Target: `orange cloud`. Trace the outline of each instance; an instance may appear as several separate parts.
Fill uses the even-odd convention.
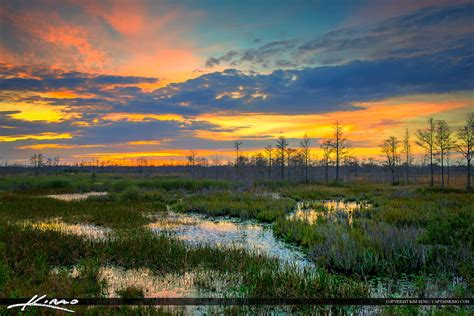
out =
[[[84,26],[75,25],[70,22],[65,20],[56,12],[41,13],[31,10],[13,14],[6,12],[1,16],[10,24],[34,39],[29,48],[20,54],[9,53],[9,59],[4,61],[16,64],[44,64],[61,68],[94,70],[103,69],[105,65],[109,63],[106,53],[100,48],[93,44],[93,40],[97,35],[98,29],[89,29]]]
[[[0,136],[0,142],[13,142],[23,140],[45,140],[64,139],[68,139],[73,138],[73,135],[69,133],[59,133],[45,132],[43,133],[27,135],[16,135]]]
[[[146,157],[147,158],[170,157],[178,157],[183,156],[177,151],[160,151],[156,152],[122,152],[106,153],[108,152],[102,153],[92,153],[84,155],[73,155],[73,157],[82,157],[95,158],[101,160],[119,159],[136,158]]]
[[[56,11],[44,12],[35,9],[11,12],[2,7],[0,17],[13,28],[20,30],[23,38],[31,38],[21,53],[8,50],[8,47],[0,47],[3,62],[15,64],[42,64],[64,69],[91,72],[98,72],[119,75],[151,76],[163,78],[162,82],[155,84],[145,84],[155,88],[160,87],[169,82],[180,82],[195,76],[192,71],[204,64],[204,57],[199,55],[199,44],[191,41],[182,34],[189,32],[188,23],[192,23],[192,19],[201,15],[201,13],[187,11],[172,4],[158,4],[164,9],[159,11],[147,8],[147,4],[137,1],[102,2],[94,1],[71,1],[73,6],[79,6],[86,13],[80,22],[74,19],[68,20]],[[72,10],[71,3],[65,3],[65,10]],[[112,35],[111,29],[115,30],[119,35]],[[169,27],[170,23],[174,23],[173,28]]]
[[[104,147],[108,145],[76,145],[56,144],[36,144],[34,145],[28,145],[15,147],[18,149],[66,149],[85,148],[93,148]]]
[[[59,90],[61,91],[56,91],[40,92],[36,94],[43,98],[64,99],[85,98],[91,98],[95,96],[91,94],[83,94],[70,90]]]
[[[425,121],[428,116],[448,115],[451,111],[462,110],[467,111],[472,104],[472,100],[465,96],[456,97],[448,100],[431,101],[428,99],[415,96],[410,98],[397,98],[376,102],[371,102],[356,104],[364,107],[365,109],[350,112],[344,111],[333,112],[326,114],[287,115],[279,114],[249,113],[222,113],[199,115],[196,120],[214,124],[223,130],[197,130],[194,135],[199,138],[229,140],[250,138],[251,139],[261,139],[276,138],[283,135],[289,138],[301,138],[306,132],[310,137],[323,138],[331,136],[333,123],[340,120],[347,128],[347,134],[353,141],[372,146],[378,146],[382,140],[390,135],[401,135],[406,126],[412,130],[423,126]]]
[[[129,145],[158,145],[162,143],[162,141],[158,140],[144,140],[140,141],[132,141],[126,143]]]
[[[171,121],[188,122],[183,116],[176,114],[152,114],[130,113],[110,113],[102,116],[102,120],[117,121],[121,121],[140,122],[153,120],[166,121]]]
[[[77,118],[81,115],[69,112],[69,107],[65,106],[52,106],[45,103],[41,103],[13,102],[9,101],[1,102],[0,100],[0,111],[12,111],[17,112],[10,115],[9,116],[15,119],[26,121],[42,121],[54,123],[73,118]]]

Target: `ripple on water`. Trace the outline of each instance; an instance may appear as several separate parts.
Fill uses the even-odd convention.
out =
[[[224,217],[216,217],[212,218],[197,214],[192,213],[184,214],[169,212],[148,226],[153,231],[157,233],[170,233],[182,240],[191,245],[207,245],[219,247],[237,247],[242,248],[276,258],[282,262],[288,264],[295,264],[300,267],[314,267],[313,263],[306,258],[304,254],[296,247],[291,246],[275,238],[270,225],[261,224],[251,221],[246,221]]]

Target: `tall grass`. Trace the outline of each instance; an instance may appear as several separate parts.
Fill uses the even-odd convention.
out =
[[[75,297],[100,296],[104,288],[98,279],[98,268],[104,265],[111,265],[127,268],[149,267],[154,273],[178,273],[199,269],[239,275],[239,284],[229,293],[247,297],[367,297],[367,283],[363,280],[374,275],[395,278],[404,273],[433,274],[437,277],[461,275],[470,286],[465,295],[472,293],[474,264],[472,250],[474,231],[474,195],[459,191],[437,191],[404,186],[395,187],[362,185],[354,186],[290,185],[286,183],[264,183],[253,192],[243,191],[231,182],[174,178],[127,179],[117,175],[97,175],[95,179],[88,174],[0,178],[0,195],[0,297],[21,297],[39,293]],[[240,249],[218,249],[206,246],[188,247],[182,242],[165,236],[155,235],[142,227],[151,220],[146,214],[165,211],[171,203],[178,211],[196,211],[212,216],[232,216],[273,223],[274,233],[284,240],[300,245],[320,268],[309,271],[301,271],[293,267],[282,266],[276,259],[271,259]],[[291,220],[286,217],[295,208],[295,200],[324,200],[329,199],[368,200],[374,207],[354,216],[352,226],[343,221],[322,220],[312,224],[303,220]],[[89,223],[112,228],[114,233],[111,239],[93,241],[55,231],[46,231],[15,224],[26,220],[33,221],[46,220],[59,217],[69,223]],[[110,192],[105,196],[91,197],[85,201],[65,202],[39,196],[46,193],[63,192],[79,192],[92,190]],[[73,278],[66,273],[52,274],[51,270],[58,266],[79,266],[84,272],[81,278]],[[277,199],[256,193],[270,190],[278,191],[285,198]],[[210,283],[205,280],[201,280],[203,285]],[[123,295],[133,293],[132,289]]]
[[[292,210],[296,203],[290,199],[274,199],[270,197],[261,195],[256,195],[249,192],[235,192],[223,191],[225,192],[201,193],[185,197],[176,205],[176,209],[180,211],[192,211],[206,214],[212,216],[227,216],[238,217],[246,219],[256,219],[263,222],[272,222],[278,218],[283,216]]]

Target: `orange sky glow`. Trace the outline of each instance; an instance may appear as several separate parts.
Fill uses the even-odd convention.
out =
[[[379,145],[390,136],[402,137],[407,128],[411,134],[415,153],[420,156],[422,149],[415,145],[415,131],[424,127],[428,118],[445,119],[455,132],[463,123],[464,117],[474,109],[474,80],[472,66],[472,14],[474,6],[468,1],[432,1],[389,3],[381,2],[371,7],[358,1],[342,6],[327,5],[323,13],[313,2],[296,4],[288,15],[288,7],[276,4],[270,8],[262,3],[253,3],[256,12],[269,12],[255,15],[243,4],[231,3],[224,5],[152,1],[64,1],[60,11],[53,1],[42,1],[26,6],[10,0],[0,4],[0,19],[4,21],[0,45],[0,161],[20,162],[35,153],[61,157],[64,162],[105,160],[123,164],[133,164],[141,156],[161,164],[185,161],[190,149],[198,150],[200,157],[234,159],[233,142],[240,139],[243,143],[242,153],[248,157],[258,152],[281,136],[288,137],[291,147],[298,147],[299,141],[306,133],[311,139],[314,157],[322,156],[318,145],[322,139],[332,136],[334,122],[340,121],[357,157],[381,158]]]

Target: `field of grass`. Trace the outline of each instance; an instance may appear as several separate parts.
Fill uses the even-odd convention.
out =
[[[79,173],[78,175],[22,176],[0,178],[0,298],[30,297],[36,294],[66,297],[100,297],[106,295],[107,283],[99,277],[101,267],[117,267],[127,269],[147,268],[156,275],[183,274],[197,270],[211,272],[196,279],[195,284],[202,290],[212,289],[215,275],[226,280],[226,295],[230,297],[369,297],[373,281],[406,278],[416,285],[416,296],[429,294],[429,288],[433,281],[451,297],[472,297],[474,282],[473,238],[474,234],[474,195],[460,190],[442,191],[412,186],[389,186],[353,185],[335,186],[280,184],[241,188],[230,182],[173,178],[124,178],[114,174],[94,176]],[[192,247],[170,235],[155,234],[145,227],[154,219],[148,215],[165,213],[168,205],[177,212],[197,212],[212,216],[229,216],[271,223],[275,235],[287,242],[300,246],[318,268],[301,270],[256,253],[235,247],[217,248],[206,245]],[[329,216],[323,216],[314,222],[289,217],[298,202],[317,200],[365,201],[371,205],[370,209],[354,213],[351,224]],[[70,225],[91,225],[108,230],[107,238],[89,238],[54,228],[54,221]],[[44,196],[48,194],[86,192],[90,191],[109,192],[109,194],[76,201],[60,201]],[[470,314],[467,308],[428,309],[431,314]],[[116,292],[123,297],[143,297],[141,288],[129,287]],[[387,313],[413,314],[422,310],[417,307],[386,308]],[[177,311],[144,308],[133,312],[160,315]],[[107,314],[112,310],[98,307],[83,313]],[[233,314],[250,310],[241,307],[224,309],[226,313]],[[113,311],[124,315],[132,311],[122,308]],[[463,279],[459,284],[451,285],[454,277]],[[76,268],[80,273],[74,276],[69,272]]]

